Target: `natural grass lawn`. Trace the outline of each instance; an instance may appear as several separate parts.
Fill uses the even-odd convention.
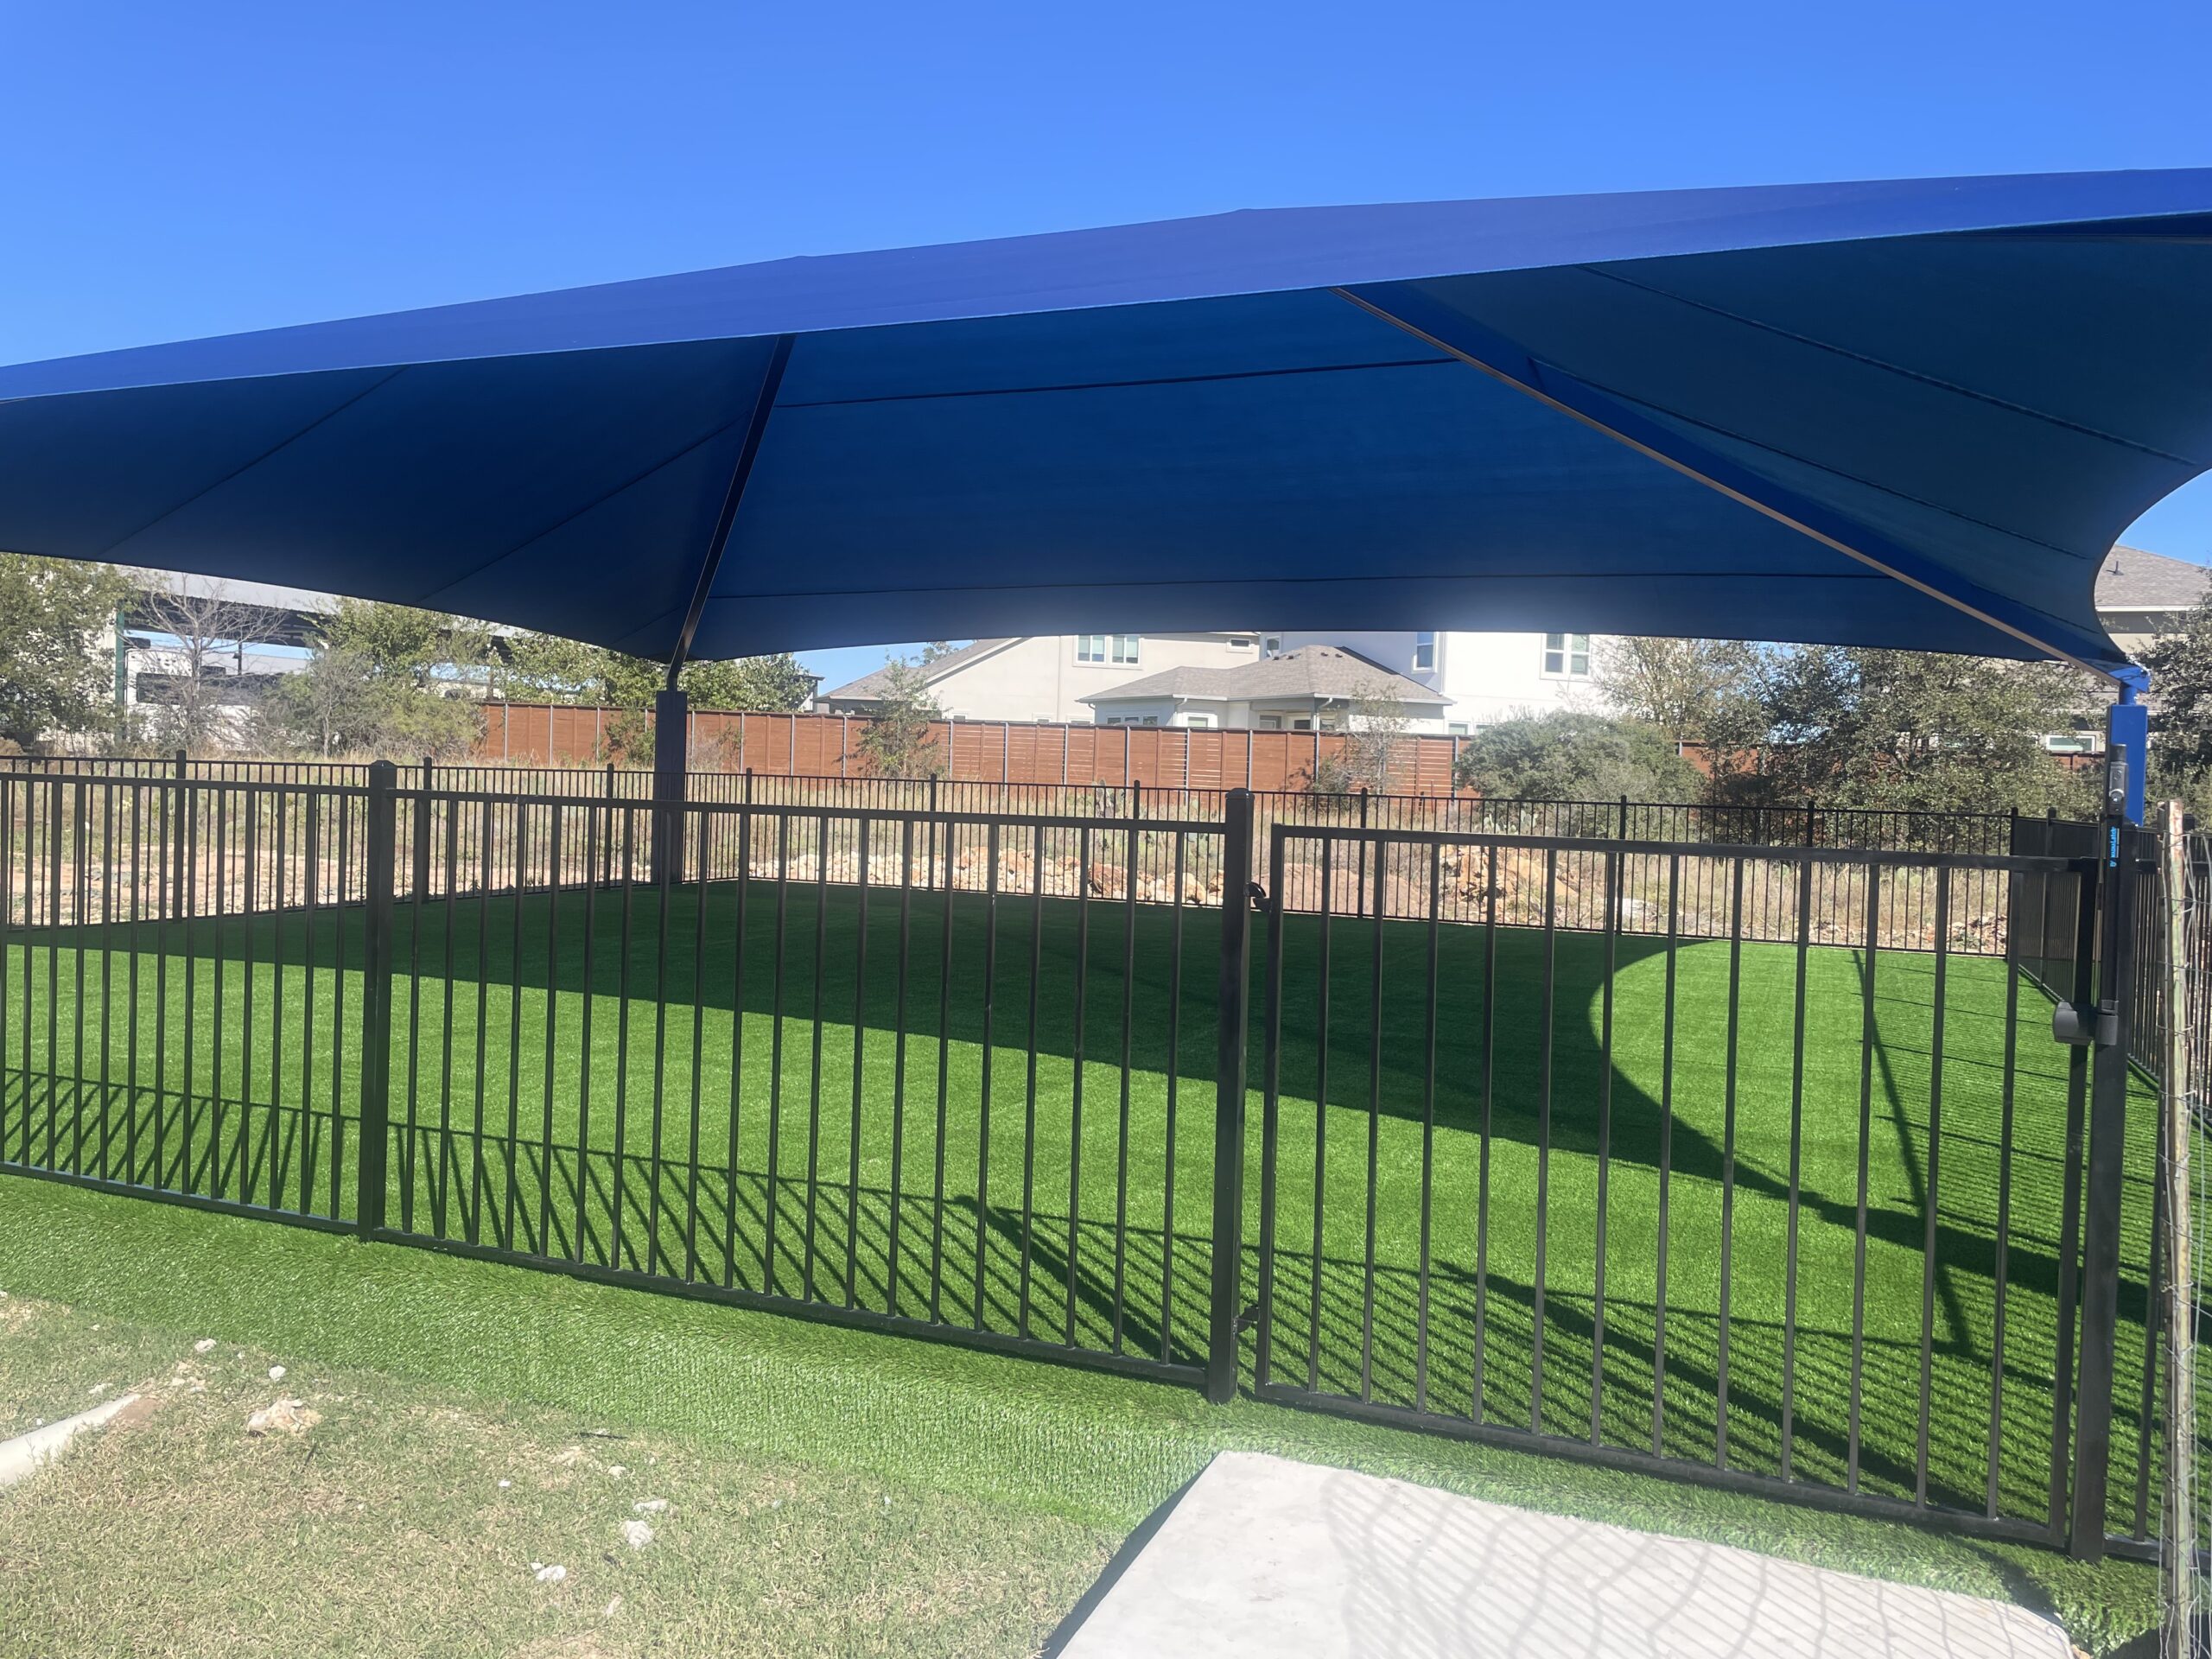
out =
[[[857,1303],[1012,1332],[1195,1361],[1202,1351],[1211,1166],[1216,920],[1208,912],[1016,898],[952,899],[948,975],[943,895],[913,894],[901,1016],[899,894],[854,891],[759,882],[728,885],[676,895],[664,925],[654,892],[433,904],[401,919],[393,1037],[393,1224],[419,1233],[723,1283]],[[1601,1167],[1605,1187],[1603,1436],[1710,1462],[1717,1454],[1721,1266],[1728,1265],[1729,1465],[1780,1470],[1784,1365],[1793,1371],[1792,1472],[1840,1483],[1847,1461],[1866,957],[1844,948],[1808,953],[1802,1090],[1796,1084],[1795,949],[1746,944],[1734,966],[1734,1179],[1723,1181],[1730,1141],[1730,947],[1619,939],[1606,1063],[1605,940],[1558,934],[1545,1024],[1543,934],[1501,929],[1493,974],[1480,929],[1440,928],[1433,1131],[1424,1144],[1428,930],[1339,919],[1329,937],[1325,1133],[1319,1137],[1321,939],[1313,918],[1289,918],[1285,936],[1273,1376],[1353,1394],[1409,1404],[1419,1395],[1421,1170],[1430,1174],[1427,1404],[1470,1413],[1480,1302],[1484,1416],[1526,1426],[1535,1415],[1536,1243],[1543,1241],[1543,1427],[1591,1433]],[[1980,1509],[1995,1405],[2001,1511],[2036,1519],[2047,1502],[2067,1052],[2048,1039],[2049,1000],[1990,961],[1952,957],[1942,995],[1942,1135],[1929,1142],[1936,1002],[1932,957],[1885,951],[1873,963],[1861,1471],[1870,1489],[1909,1497],[1915,1488],[1923,1300],[1931,1332],[1929,1496]],[[103,958],[98,930],[9,950],[0,1050],[16,1068],[29,1033],[32,1091],[16,1076],[0,1114],[0,1154],[145,1179],[351,1215],[360,944],[327,916],[180,929]],[[2150,1095],[2133,1101],[2112,1522],[2132,1523],[2149,1211]],[[1255,944],[1247,1239],[1260,1223],[1263,935]],[[1993,1359],[2001,1128],[2008,1091],[2013,1119],[2003,1364]],[[1477,1282],[1487,1020],[1491,1124],[1486,1275]],[[1788,1306],[1792,1098],[1797,1095],[1798,1295]],[[1377,1174],[1373,1274],[1366,1269],[1369,1135]],[[1316,1152],[1323,1166],[1320,1273],[1313,1272]],[[1936,1190],[1935,1273],[1923,1278],[1930,1178]],[[1372,1294],[1376,1344],[1363,1357],[1359,1322]],[[1663,1340],[1664,1409],[1655,1416],[1652,1374]]]
[[[1749,1547],[1857,1572],[2018,1600],[2053,1614],[2088,1651],[2107,1653],[2155,1621],[2152,1569],[2118,1561],[2088,1569],[2044,1548],[1986,1543],[1243,1401],[1213,1408],[1189,1390],[791,1319],[0,1175],[0,1287],[78,1305],[32,1349],[0,1338],[0,1400],[14,1409],[19,1374],[41,1398],[78,1401],[94,1382],[163,1382],[198,1335],[220,1338],[203,1371],[218,1399],[203,1421],[188,1402],[136,1433],[182,1442],[141,1461],[128,1440],[90,1446],[80,1471],[0,1496],[0,1645],[25,1630],[30,1653],[526,1652],[590,1626],[608,1654],[648,1650],[639,1632],[662,1619],[660,1651],[843,1652],[899,1631],[890,1648],[1021,1654],[1080,1592],[1109,1545],[1224,1448],[1260,1450],[1401,1477],[1510,1503]],[[612,1534],[643,1485],[508,1496],[524,1446],[671,1471],[670,1554],[631,1559]],[[245,1410],[268,1402],[267,1363],[287,1364],[286,1387],[324,1411],[328,1450],[237,1440]],[[524,1570],[556,1548],[576,1577],[567,1599],[547,1597]],[[867,1527],[876,1580],[840,1580],[846,1526]],[[818,1507],[766,1522],[747,1497],[787,1486]],[[696,1617],[709,1632],[758,1619],[760,1638],[715,1647],[674,1623]],[[639,1624],[592,1624],[616,1592]],[[338,1491],[368,1510],[302,1515]],[[579,1435],[591,1427],[628,1433],[619,1452]],[[967,1599],[975,1586],[1005,1588],[988,1613]],[[137,1554],[95,1550],[129,1536]],[[518,1529],[504,1505],[530,1504]]]
[[[89,1437],[20,1489],[0,1495],[0,1655],[295,1654],[613,1656],[646,1653],[1029,1654],[1098,1571],[1115,1539],[1109,1529],[858,1473],[752,1459],[706,1438],[602,1419],[231,1342],[200,1356],[187,1338],[17,1296],[0,1305],[0,1410],[93,1376],[112,1394],[137,1387],[156,1403],[152,1417]],[[299,1400],[322,1420],[302,1435],[247,1436],[247,1415],[282,1396]],[[622,1526],[642,1519],[653,1533],[632,1548]],[[564,1567],[560,1582],[537,1582],[539,1564]]]

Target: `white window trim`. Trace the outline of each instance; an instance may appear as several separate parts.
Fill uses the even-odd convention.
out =
[[[1592,637],[1586,633],[1548,632],[1541,636],[1539,677],[1543,679],[1560,681],[1587,681],[1592,675]],[[1561,666],[1556,670],[1548,665],[1554,654],[1560,659]],[[1573,663],[1579,654],[1583,664],[1580,671],[1573,669]],[[1573,642],[1579,639],[1583,642],[1580,652],[1574,649]],[[1556,650],[1550,643],[1554,638],[1563,642]]]

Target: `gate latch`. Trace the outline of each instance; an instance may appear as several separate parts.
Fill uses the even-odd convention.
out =
[[[2055,1007],[2052,1017],[2052,1033],[2055,1042],[2073,1046],[2086,1046],[2094,1043],[2108,1046],[2118,1039],[2118,1011],[2063,1001]]]
[[[1248,899],[1251,909],[1255,911],[1265,911],[1268,902],[1268,893],[1262,884],[1256,881],[1248,881]]]

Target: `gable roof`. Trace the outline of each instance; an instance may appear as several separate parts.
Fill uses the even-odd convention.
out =
[[[938,657],[920,669],[924,685],[934,684],[954,672],[1016,642],[1017,636],[976,639]],[[887,664],[821,695],[823,699],[864,700],[880,697],[888,692],[891,664]]]
[[[1307,696],[1339,701],[1370,697],[1389,702],[1442,706],[1450,699],[1354,652],[1334,645],[1307,645],[1265,659],[1227,668],[1180,666],[1079,699],[1090,705],[1161,697],[1248,701]]]
[[[2157,554],[2122,544],[2114,546],[2101,570],[2095,588],[2095,603],[2100,612],[2177,611],[2191,607],[2212,590],[2212,567]]]

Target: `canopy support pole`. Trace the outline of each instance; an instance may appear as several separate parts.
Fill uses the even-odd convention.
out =
[[[761,444],[792,349],[793,335],[775,338],[747,419],[746,429],[680,630],[671,652],[664,688],[656,695],[654,709],[653,867],[657,880],[670,885],[683,880],[683,820],[680,808],[688,797],[689,697],[679,683]]]
[[[1842,515],[1709,452],[1606,393],[1529,356],[1511,340],[1408,283],[1332,289],[1338,297],[1433,347],[1668,467],[1830,549],[2058,660],[2111,679],[2119,675],[2096,660],[2107,647],[2012,600],[1966,582]]]

